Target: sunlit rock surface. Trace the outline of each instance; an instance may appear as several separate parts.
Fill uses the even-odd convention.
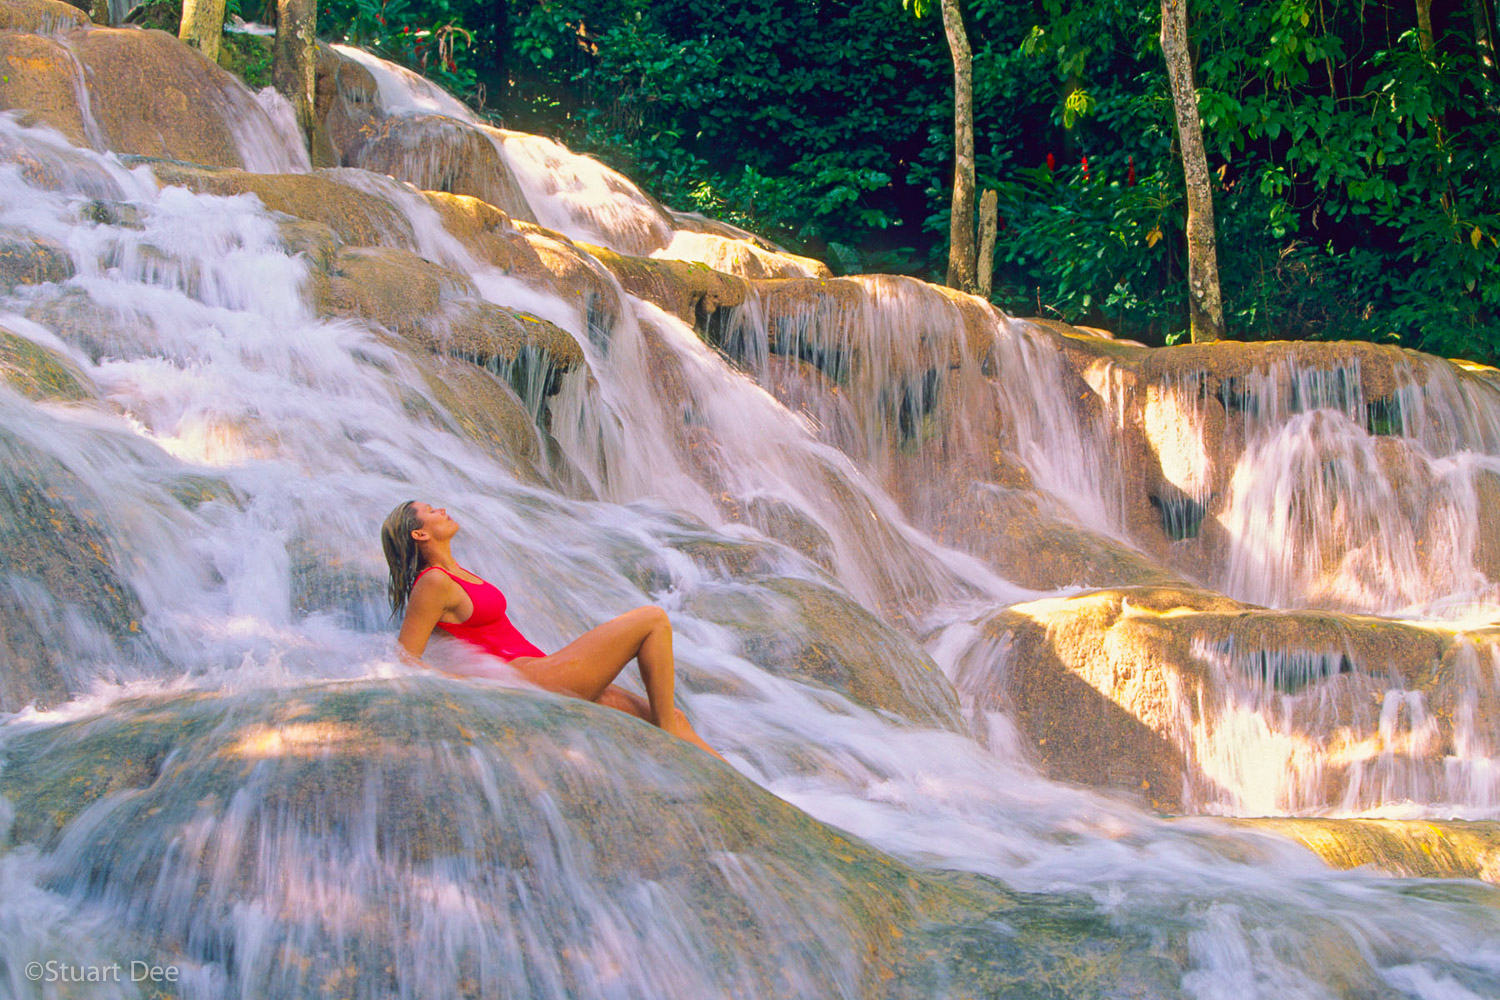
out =
[[[1065,780],[1119,787],[1164,810],[1259,815],[1367,811],[1384,803],[1441,801],[1461,813],[1467,804],[1492,803],[1500,793],[1487,759],[1491,721],[1500,709],[1500,685],[1491,664],[1497,648],[1495,630],[1457,635],[1450,630],[1365,616],[1252,608],[1203,591],[1141,587],[1015,605],[982,623],[989,645],[964,664],[956,680],[961,692],[1012,715],[1043,770]]]
[[[1425,820],[1333,819],[1301,818],[1244,820],[1242,825],[1283,835],[1298,840],[1331,865],[1341,868],[1368,866],[1389,874],[1413,878],[1464,878],[1500,884],[1500,826],[1492,822],[1465,823]]]

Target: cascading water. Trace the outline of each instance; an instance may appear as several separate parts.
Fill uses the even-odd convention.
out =
[[[62,995],[23,972],[33,961],[88,966],[141,959],[179,969],[177,996],[901,996],[1472,997],[1500,995],[1500,911],[1493,888],[1330,872],[1298,848],[1200,821],[1172,824],[1036,774],[1005,714],[974,720],[971,679],[1008,655],[970,621],[1032,596],[992,564],[934,541],[936,448],[983,470],[997,439],[1017,477],[996,487],[1043,498],[1056,517],[1116,543],[1127,535],[1124,488],[1099,457],[1124,453],[1059,393],[1081,396],[1052,344],[975,305],[899,279],[861,278],[799,305],[759,289],[709,347],[680,319],[626,293],[608,271],[575,249],[591,294],[568,296],[477,260],[418,193],[385,178],[342,172],[403,224],[388,240],[463,275],[483,300],[544,318],[573,335],[584,358],[549,399],[355,318],[323,319],[311,308],[314,264],[254,197],[197,195],[3,118],[0,231],[56,248],[68,273],[10,290],[0,303],[5,345],[60,373],[37,399],[0,386],[6,542],[0,570],[35,636],[0,635],[31,659],[6,665],[40,701],[0,726],[0,948],[0,982],[12,996]],[[462,515],[461,558],[507,591],[514,620],[547,649],[627,607],[655,600],[673,613],[685,709],[751,784],[651,729],[591,707],[497,684],[420,675],[395,663],[374,529],[392,505],[414,495]],[[1492,816],[1494,660],[1475,646],[1454,709],[1462,735],[1441,801]],[[1267,690],[1342,670],[1337,656],[1279,661],[1218,643],[1198,650]],[[1389,743],[1422,741],[1430,709],[1398,694],[1369,712]],[[483,407],[520,416],[507,448],[474,431]],[[1360,781],[1351,812],[1412,793],[1413,784],[1372,794]],[[1424,417],[1435,434],[1467,434],[1456,415]],[[870,610],[929,634],[928,652]],[[127,980],[89,995],[145,995]],[[875,846],[820,827],[784,801]],[[434,657],[462,671],[461,650]]]

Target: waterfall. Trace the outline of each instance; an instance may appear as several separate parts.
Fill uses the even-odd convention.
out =
[[[972,299],[899,277],[744,279],[745,298],[696,323],[634,293],[583,243],[646,255],[695,246],[685,225],[619,177],[547,140],[480,130],[514,172],[543,233],[518,222],[513,233],[553,269],[505,268],[456,231],[440,200],[390,177],[350,168],[316,174],[381,210],[380,251],[438,269],[450,293],[426,340],[342,305],[310,231],[255,197],[156,186],[170,168],[129,161],[0,116],[0,235],[45,249],[53,270],[0,295],[0,492],[5,664],[0,757],[0,976],[12,996],[56,995],[23,975],[30,963],[171,965],[180,996],[898,996],[1473,997],[1500,994],[1498,890],[1482,882],[1426,883],[1330,869],[1287,841],[1202,818],[1168,822],[1125,800],[1047,777],[1012,686],[1068,628],[1057,610],[1088,606],[1113,626],[1081,637],[1124,680],[1143,648],[1174,669],[1151,719],[1190,762],[1186,806],[1197,813],[1500,817],[1495,762],[1500,647],[1445,622],[1389,639],[1435,652],[1380,664],[1375,625],[1312,622],[1256,644],[1236,605],[1188,582],[1279,607],[1425,613],[1489,601],[1478,493],[1499,443],[1487,386],[1421,366],[1384,396],[1354,390],[1359,376],[1247,375],[1215,396],[1192,374],[1137,378],[1122,361],[1080,366],[1070,345]],[[457,680],[397,662],[376,532],[390,507],[409,497],[443,503],[463,525],[454,551],[507,594],[512,619],[547,650],[629,607],[656,602],[673,617],[682,705],[728,768],[623,715],[529,689],[516,677]],[[566,369],[448,350],[458,308],[490,308],[565,332],[578,356]],[[352,52],[372,72],[385,108],[468,119],[452,100]],[[1308,538],[1337,524],[1351,534],[1307,573]],[[1143,440],[1154,444],[1158,509],[1136,490]],[[1145,577],[1153,552],[1214,543],[1227,559],[1172,555]],[[437,642],[433,662],[463,673],[466,652]],[[1332,767],[1349,778],[1331,803],[1321,782]],[[1213,527],[1189,538],[1190,500]],[[125,981],[98,995],[145,995]],[[1418,481],[1431,509],[1408,510]]]

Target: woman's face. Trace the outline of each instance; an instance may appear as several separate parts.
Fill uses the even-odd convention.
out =
[[[417,537],[419,541],[428,539],[443,540],[452,538],[460,528],[459,524],[448,516],[445,508],[437,508],[423,502],[415,502],[412,509],[420,528],[413,530],[413,537]],[[426,533],[424,537],[418,537],[418,532]]]

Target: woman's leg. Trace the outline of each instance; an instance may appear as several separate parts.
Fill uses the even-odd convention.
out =
[[[603,706],[613,708],[649,722],[653,721],[650,706],[646,700],[615,685],[611,685],[594,701]],[[683,728],[677,735],[719,758],[724,759],[693,730],[684,713],[679,709],[673,709],[675,722]]]
[[[663,729],[713,752],[698,736],[674,705],[675,672],[670,621],[664,611],[656,605],[638,608],[590,630],[554,654],[541,658],[516,659],[512,664],[526,679],[548,690],[574,695],[592,701],[603,701],[615,677],[633,659],[637,660],[648,697],[647,712],[643,717]],[[635,706],[625,707],[616,695],[610,695],[609,705],[639,715]]]

